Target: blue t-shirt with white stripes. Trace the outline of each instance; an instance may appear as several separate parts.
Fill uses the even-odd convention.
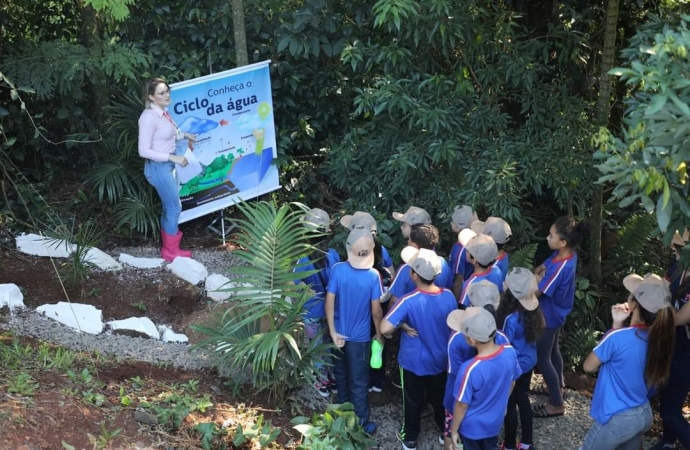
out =
[[[458,307],[453,293],[446,289],[434,293],[418,289],[402,297],[388,313],[385,317],[395,328],[404,322],[417,331],[417,336],[410,336],[406,333],[401,333],[401,338],[398,356],[398,362],[401,367],[420,376],[439,374],[446,369],[447,342],[450,331],[446,323],[447,316]]]
[[[539,297],[539,301],[545,320],[545,324],[547,328],[557,328],[563,325],[567,316],[573,308],[575,291],[576,271],[578,258],[576,253],[573,253],[566,258],[556,259],[557,252],[554,252],[543,264],[546,270],[542,279],[539,284],[539,290],[543,294]]]
[[[502,428],[508,400],[511,390],[512,382],[520,377],[521,371],[514,349],[509,345],[502,345],[497,351],[490,355],[482,357],[477,356],[463,364],[461,368],[453,390],[454,400],[467,404],[468,408],[460,427],[459,433],[466,438],[477,440],[498,436]]]
[[[644,376],[646,360],[648,332],[645,326],[633,326],[609,331],[593,350],[601,362],[596,385],[591,405],[590,414],[592,418],[602,425],[607,424],[613,415],[642,405],[648,402],[648,391]]]

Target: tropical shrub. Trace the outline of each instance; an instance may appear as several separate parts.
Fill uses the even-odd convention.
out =
[[[362,428],[351,403],[329,405],[324,413],[315,413],[311,419],[300,416],[292,420],[295,429],[303,435],[303,441],[297,448],[301,450],[319,450],[340,449],[365,450],[376,446],[376,442]]]
[[[611,71],[613,75],[620,76],[632,90],[620,135],[603,128],[593,140],[598,149],[596,156],[602,162],[597,166],[603,174],[598,182],[611,182],[616,186],[611,195],[621,208],[638,202],[649,212],[655,212],[658,225],[661,231],[665,233],[665,242],[669,243],[674,232],[690,225],[690,187],[687,164],[690,159],[690,81],[687,76],[687,68],[690,61],[690,16],[684,15],[670,22],[654,18],[640,29],[620,55],[627,61],[624,65]]]
[[[300,280],[315,273],[314,271],[295,271],[298,259],[314,250],[308,241],[315,235],[299,220],[304,210],[286,203],[280,207],[268,202],[240,203],[236,206],[246,218],[236,220],[239,230],[232,242],[238,248],[232,254],[243,263],[230,269],[230,275],[239,286],[226,289],[234,293],[233,303],[220,317],[217,325],[205,327],[194,325],[194,329],[208,336],[200,345],[210,350],[217,365],[243,375],[248,373],[253,388],[266,391],[281,404],[291,389],[314,382],[314,364],[321,361],[329,346],[306,340],[304,335],[303,306],[313,293]]]

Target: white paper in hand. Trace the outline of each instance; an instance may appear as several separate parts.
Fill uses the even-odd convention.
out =
[[[176,171],[177,179],[180,184],[186,183],[199,174],[203,171],[201,164],[194,154],[191,150],[187,149],[184,154],[184,157],[187,159],[188,163],[186,167],[176,164]]]

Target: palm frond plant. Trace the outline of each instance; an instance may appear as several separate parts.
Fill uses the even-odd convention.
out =
[[[243,264],[229,269],[230,277],[239,285],[227,290],[234,293],[233,304],[220,316],[217,325],[192,327],[209,337],[197,346],[211,350],[218,367],[249,375],[254,389],[268,390],[270,397],[282,404],[291,389],[314,381],[314,364],[322,361],[330,346],[305,340],[303,316],[304,303],[314,294],[300,281],[316,271],[294,271],[300,258],[314,250],[308,241],[317,235],[305,227],[299,220],[303,212],[298,204],[285,204],[278,208],[273,202],[239,203],[238,208],[245,218],[236,220],[239,231],[233,240],[238,249],[233,253]]]
[[[95,194],[100,202],[104,201],[113,206],[117,229],[127,228],[146,234],[159,230],[158,217],[160,209],[157,196],[153,195],[153,189],[147,182],[144,176],[144,161],[137,154],[138,127],[137,120],[143,108],[143,103],[134,95],[121,91],[117,93],[118,101],[114,101],[109,108],[112,124],[103,140],[98,143],[93,168],[85,177],[85,182]]]
[[[510,254],[510,267],[522,267],[532,270],[534,267],[534,259],[537,248],[537,243],[532,243],[523,246],[518,249]]]
[[[129,196],[122,198],[117,204],[113,206],[113,218],[116,229],[128,228],[146,236],[156,233],[160,226],[160,203],[157,203],[152,188],[147,187],[133,193]]]

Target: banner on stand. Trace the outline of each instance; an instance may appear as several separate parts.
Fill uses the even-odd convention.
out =
[[[185,140],[178,141],[177,154],[184,154],[188,161],[187,167],[176,166],[176,171],[182,208],[179,223],[185,222],[280,188],[277,166],[273,163],[276,157],[276,142],[269,68],[270,60],[235,69],[170,85],[172,101],[168,109],[178,127],[184,132],[198,135],[196,143],[192,144]]]

